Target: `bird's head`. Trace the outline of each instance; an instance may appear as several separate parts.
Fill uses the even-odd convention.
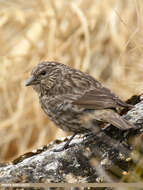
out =
[[[58,63],[54,62],[43,62],[41,63],[40,63],[34,67],[28,80],[26,81],[25,86],[31,86],[39,93],[40,93],[42,89],[40,88],[48,89],[52,88],[56,83],[56,82],[61,75],[63,64]]]

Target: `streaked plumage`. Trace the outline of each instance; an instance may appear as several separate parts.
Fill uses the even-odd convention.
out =
[[[55,62],[42,62],[33,68],[30,79],[27,81],[26,85],[32,85],[34,89],[35,89],[39,96],[41,106],[44,111],[57,126],[66,131],[71,131],[75,133],[82,133],[88,131],[96,131],[97,125],[98,127],[98,122],[106,122],[111,124],[119,129],[124,130],[135,127],[131,123],[124,119],[116,112],[116,108],[123,107],[127,107],[131,108],[132,106],[126,103],[121,100],[116,96],[108,89],[104,87],[95,79],[91,76],[78,70],[72,68],[63,64]]]

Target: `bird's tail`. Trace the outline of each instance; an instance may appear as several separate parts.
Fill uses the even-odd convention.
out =
[[[122,117],[117,113],[113,110],[108,109],[104,110],[106,109],[102,110],[97,110],[93,113],[95,113],[94,117],[95,115],[96,119],[102,121],[107,122],[118,128],[122,130],[126,130],[131,128],[135,128],[135,126],[128,121]]]

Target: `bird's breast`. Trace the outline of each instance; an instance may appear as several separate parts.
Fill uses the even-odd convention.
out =
[[[71,102],[58,100],[56,99],[46,100],[48,99],[43,97],[40,101],[41,105],[41,106],[44,111],[49,117],[57,126],[58,127],[65,131],[81,132],[85,131],[85,130],[81,124],[80,117],[83,113],[83,109],[77,107],[72,105]]]

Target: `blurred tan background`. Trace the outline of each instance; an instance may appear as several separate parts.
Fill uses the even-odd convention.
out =
[[[57,129],[54,125],[43,112],[40,107],[37,95],[31,87],[24,87],[24,83],[28,77],[31,70],[41,60],[58,61],[89,73],[96,78],[122,98],[125,100],[134,94],[138,94],[142,93],[143,86],[142,82],[143,58],[142,52],[143,48],[143,4],[142,0],[128,0],[124,1],[118,0],[84,0],[32,0],[28,1],[22,0],[0,0],[0,162],[5,161],[9,161],[26,152],[37,148],[50,142],[55,139],[67,135],[62,131]]]

